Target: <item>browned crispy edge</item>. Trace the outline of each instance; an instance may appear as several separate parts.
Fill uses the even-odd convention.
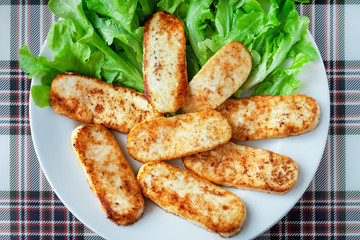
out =
[[[63,72],[65,73],[61,73],[56,76],[53,81],[52,83],[53,85],[55,81],[57,81],[64,76],[68,76],[70,75],[79,77],[87,79],[91,81],[95,81],[104,86],[109,86],[117,91],[120,90],[129,91],[134,93],[134,94],[143,98],[146,99],[145,95],[134,90],[133,89],[121,86],[114,86],[113,84],[102,81],[96,78],[94,78],[79,74],[71,72]],[[50,103],[51,105],[50,94],[54,94],[51,90],[49,96]],[[53,99],[53,100],[57,98],[56,94]],[[62,98],[59,99],[63,100]]]
[[[294,132],[296,133],[291,132],[291,128],[290,130],[289,128],[288,135],[284,135],[272,137],[275,138],[283,138],[289,136],[295,136],[303,134],[310,132],[316,128],[319,123],[320,119],[320,107],[316,100],[313,98],[309,96],[302,94],[296,94],[294,95],[289,95],[292,96],[301,96],[306,98],[307,100],[312,102],[314,107],[312,109],[312,113],[314,113],[314,115],[312,119],[312,124],[308,126],[309,127],[303,130],[304,131]]]
[[[240,86],[245,82],[247,78],[250,73],[252,65],[252,57],[249,51],[242,42],[238,41],[231,41],[224,46],[215,53],[206,63],[198,73],[198,74],[202,74],[205,69],[209,68],[209,65],[217,65],[222,63],[222,59],[218,56],[224,54],[224,51],[227,52],[231,49],[240,50],[240,51],[244,50],[246,55],[247,56],[243,56],[239,59],[243,65],[248,66],[248,70],[246,78],[244,78]],[[209,104],[209,100],[207,95],[208,89],[202,89],[205,91],[200,93],[202,96],[191,95],[193,96],[188,95],[183,104],[182,109],[183,111],[188,113],[203,110],[207,108],[215,109],[219,106],[224,102],[217,102],[215,107],[210,107]],[[224,65],[223,63],[223,72],[231,72],[234,70],[234,66]],[[201,105],[197,105],[195,101],[200,99],[207,104],[202,103]],[[191,87],[191,80],[188,87]],[[189,98],[193,100],[194,101],[189,101]],[[204,105],[208,105],[206,108]],[[219,90],[217,93],[220,94]],[[197,80],[199,79],[194,79]],[[215,104],[210,104],[213,105]]]
[[[266,188],[267,189],[255,187],[249,187],[232,184],[224,182],[218,182],[212,181],[214,183],[225,187],[229,187],[247,190],[254,190],[278,195],[282,195],[286,193],[292,189],[295,185],[297,181],[298,177],[298,166],[296,162],[292,159],[291,158],[281,154],[278,154],[268,150],[264,150],[269,152],[271,156],[275,154],[286,158],[292,162],[296,167],[296,178],[292,185],[291,185],[286,189],[280,190],[276,190],[276,188],[268,186],[267,184]],[[185,169],[190,171],[199,176],[200,177],[208,179],[206,177],[202,176],[195,171],[188,165],[187,164],[185,160],[185,157],[182,158],[182,163]],[[245,147],[253,148],[255,149],[257,148],[246,146]],[[209,178],[208,180],[211,181]]]
[[[105,82],[102,81],[98,79],[70,72],[64,72],[66,73],[61,73],[56,76],[52,83],[51,89],[49,95],[49,100],[55,112],[70,118],[71,119],[85,122],[90,123],[94,123],[90,121],[84,121],[84,119],[77,117],[74,110],[69,109],[65,103],[64,97],[60,97],[56,92],[55,93],[52,86],[63,77],[65,76],[69,76],[70,75],[87,79],[90,81],[94,81],[98,83],[103,86],[109,87],[109,86],[117,91],[129,91],[133,93],[134,95],[138,96],[147,100],[147,99],[144,95],[129,88],[120,86],[115,86],[112,84]],[[122,133],[127,134],[129,133],[131,129],[118,128],[116,125],[110,124],[105,124],[105,123],[101,125],[103,125],[108,128],[110,128],[118,131]],[[68,111],[64,111],[65,108]],[[160,116],[164,114],[159,114]]]
[[[306,101],[311,101],[315,107],[311,108],[314,115],[312,119],[311,118],[312,124],[307,126],[307,128],[302,131],[300,131],[296,128],[292,127],[287,128],[287,130],[285,134],[268,137],[269,138],[281,138],[300,135],[303,134],[310,132],[316,128],[319,123],[320,119],[320,107],[316,100],[313,98],[309,96],[302,94],[293,94],[295,95],[281,96],[276,96],[279,97],[283,98],[285,97],[289,97],[293,98],[299,96],[304,97],[308,100]],[[244,137],[240,134],[238,134],[238,132],[233,131],[233,135],[231,139],[231,141],[246,141],[255,140],[266,139],[264,138],[252,138],[254,137],[249,138],[248,136]],[[244,98],[234,99],[227,99],[230,101],[242,101],[246,100],[251,101],[254,99],[258,100],[259,99],[266,97],[273,97],[270,95],[261,95],[259,96],[253,96]],[[224,113],[224,116],[228,115]],[[226,105],[226,100],[223,104],[225,103]]]
[[[147,54],[151,54],[145,49],[145,46],[149,40],[149,27],[150,23],[156,14],[161,14],[164,22],[168,24],[163,25],[163,31],[169,30],[174,31],[174,29],[182,28],[178,31],[184,32],[184,29],[183,24],[180,19],[177,18],[171,14],[165,11],[162,11],[157,13],[152,14],[145,23],[144,32],[143,39],[144,37],[143,50],[144,48],[143,59],[143,69],[145,70],[148,64],[147,61]],[[181,75],[179,84],[176,92],[177,96],[176,107],[173,112],[175,112],[180,109],[185,100],[187,93],[188,84],[187,75],[186,48],[186,43],[185,32],[182,39],[183,50],[181,49],[182,54],[180,54],[179,65],[178,64],[179,72]],[[154,109],[156,109],[152,100],[151,95],[149,91],[148,86],[147,76],[143,70],[144,74],[144,94],[147,99]]]
[[[194,151],[184,154],[180,154],[172,157],[164,158],[160,158],[156,160],[148,160],[138,159],[133,153],[131,149],[129,150],[128,144],[129,142],[129,137],[131,141],[132,135],[130,133],[143,125],[147,124],[148,122],[155,121],[159,121],[161,122],[166,121],[170,118],[163,117],[159,117],[159,118],[145,120],[142,122],[133,127],[129,133],[127,139],[127,147],[128,153],[131,157],[140,162],[145,163],[163,161],[171,160],[191,155],[200,152],[198,151]],[[230,141],[232,133],[231,135],[230,133],[230,138],[223,142],[213,146],[213,147],[204,148],[202,151],[207,151],[213,149],[222,145],[229,141]],[[230,125],[227,120],[220,112],[217,111],[216,112],[220,113],[221,118],[227,123],[229,131],[232,132],[232,129]],[[209,109],[205,110],[199,111],[201,112],[210,111],[214,111],[216,110]],[[187,113],[190,114],[195,114],[193,113]]]
[[[97,197],[99,199],[101,208],[106,212],[107,218],[113,222],[118,225],[122,225],[127,226],[132,224],[138,221],[142,216],[144,208],[144,200],[142,196],[141,190],[139,185],[139,191],[141,198],[137,199],[141,201],[137,205],[137,206],[132,208],[133,212],[129,212],[128,214],[120,214],[115,211],[110,207],[109,203],[106,198],[102,192],[98,190],[96,186],[100,184],[92,178],[92,175],[97,174],[92,172],[92,168],[88,168],[83,161],[84,159],[83,155],[84,155],[82,147],[83,143],[82,144],[78,138],[79,136],[79,132],[91,127],[96,124],[87,124],[77,127],[74,131],[74,135],[72,139],[72,144],[74,151],[81,166],[84,171],[86,178],[90,188],[94,193]],[[111,141],[115,141],[117,142],[115,138],[108,129],[101,125],[96,125],[102,127],[106,132],[107,138]],[[135,214],[139,212],[137,211],[141,211],[141,214]],[[133,178],[137,179],[136,178],[135,173]],[[115,146],[119,147],[118,145]]]
[[[197,175],[194,172],[181,169],[181,168],[162,162],[148,162],[150,163],[143,164],[139,170],[137,175],[137,179],[140,187],[145,197],[150,199],[167,212],[186,219],[186,218],[174,212],[169,211],[159,204],[155,199],[151,199],[145,192],[144,188],[140,182],[140,179],[146,170],[147,167],[151,167],[151,165],[163,164],[168,166],[174,171],[183,171],[185,174],[190,175],[196,179],[200,182],[204,182],[208,184],[213,185],[220,188],[220,187],[214,184],[210,181]],[[237,235],[240,231],[244,223],[247,216],[247,213],[245,205],[241,199],[236,195],[230,191],[222,188],[222,189],[231,194],[239,198],[243,208],[244,214],[239,225],[233,225],[226,228],[222,229],[217,226],[212,225],[208,226],[202,223],[196,223],[196,225],[200,226],[214,233],[218,233],[221,237],[226,238],[231,237]],[[174,196],[173,198],[175,202],[178,200],[178,196]],[[206,191],[217,194],[209,189],[206,189]],[[190,220],[191,222],[194,220]],[[187,198],[187,196],[184,197]]]

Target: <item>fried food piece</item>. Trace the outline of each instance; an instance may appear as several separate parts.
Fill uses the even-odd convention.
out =
[[[262,191],[277,194],[283,194],[289,191],[296,183],[298,175],[298,168],[296,163],[289,157],[265,150],[236,144],[229,142],[219,147],[205,152],[203,152],[182,158],[183,164],[185,168],[194,172],[199,176],[209,180],[212,182],[223,186]]]
[[[242,201],[235,195],[229,191],[221,188],[204,179],[197,176],[193,173],[162,162],[153,162],[142,165],[137,176],[138,181],[144,195],[153,201],[167,212],[169,212],[186,219],[197,225],[202,227],[212,232],[218,233],[223,237],[230,237],[238,234],[242,226],[246,216],[246,210]]]
[[[123,155],[114,136],[102,125],[89,124],[87,125],[82,125],[74,129],[72,136],[72,143],[73,149],[81,166],[83,169],[90,187],[100,201],[101,206],[106,213],[108,218],[117,225],[130,225],[140,219],[144,210],[144,200],[135,176],[129,164]]]
[[[237,141],[244,141],[271,138],[280,138],[297,135],[312,131],[318,125],[320,118],[320,108],[315,99],[305,95],[273,96],[264,95],[237,99],[228,99],[216,109],[226,117],[232,128],[233,133],[232,140]]]
[[[116,87],[111,84],[92,78],[76,74],[70,74],[64,73],[58,75],[52,82],[49,98],[51,104],[55,112],[66,116],[72,119],[90,123],[101,124],[107,127],[118,131],[122,133],[128,133],[132,127],[144,120],[158,117],[162,115],[154,110],[143,95],[125,87]]]
[[[144,81],[144,87],[145,95],[151,104],[157,111],[162,113],[171,112],[176,112],[182,105],[185,99],[187,91],[186,51],[186,42],[183,23],[179,19],[164,11],[153,14],[145,23],[144,36],[144,59],[143,63]]]
[[[147,120],[134,127],[130,132],[127,139],[127,148],[130,155],[135,159],[143,163],[153,161],[169,160],[211,149],[228,142],[231,137],[231,127],[223,116],[218,112],[214,110],[205,110],[200,112],[187,114],[178,115],[168,118],[159,118],[151,120]]]
[[[245,46],[241,42],[233,41],[221,48],[215,55],[211,57],[198,73],[194,77],[188,85],[188,93],[181,109],[185,112],[194,112],[206,109],[214,109],[222,103],[238,90],[241,85],[245,82],[251,70],[252,62],[252,58]]]

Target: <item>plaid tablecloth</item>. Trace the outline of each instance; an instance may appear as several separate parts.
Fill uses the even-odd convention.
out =
[[[360,0],[317,0],[307,4],[297,5],[299,13],[310,18],[310,30],[320,50],[327,72],[331,102],[331,120],[327,143],[320,165],[315,177],[305,193],[292,210],[281,221],[259,237],[259,239],[311,239],[315,237],[321,239],[360,239]],[[47,6],[47,1],[33,0],[29,1],[19,0],[0,0],[0,239],[101,239],[72,215],[62,203],[50,187],[39,165],[33,146],[29,124],[29,94],[30,82],[18,63],[18,50],[26,42],[33,54],[38,55],[49,28],[56,19]]]

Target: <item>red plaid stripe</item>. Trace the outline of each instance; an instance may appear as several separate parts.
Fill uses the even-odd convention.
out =
[[[345,7],[360,4],[357,0],[317,0],[307,4],[298,4],[297,8],[300,14],[310,17],[310,31],[317,43],[324,61],[329,82],[331,107],[331,119],[328,140],[320,166],[313,181],[303,196],[289,213],[281,221],[257,239],[360,239],[360,191],[349,191],[346,187],[346,138],[351,135],[360,135],[360,61],[346,59],[344,47],[345,43]],[[18,50],[26,42],[34,54],[38,54],[51,24],[56,20],[47,7],[47,1],[6,1],[0,1],[0,7],[7,7],[11,14],[10,25],[11,31],[10,60],[0,60],[0,135],[9,136],[10,154],[10,185],[8,191],[0,191],[0,239],[39,239],[59,238],[64,239],[102,239],[87,228],[72,215],[53,192],[39,166],[30,136],[28,104],[30,82],[18,65]]]

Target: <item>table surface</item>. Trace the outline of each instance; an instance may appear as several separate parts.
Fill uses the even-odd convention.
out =
[[[293,238],[298,239],[314,237],[336,239],[360,239],[360,144],[360,0],[317,0],[307,4],[297,4],[298,14],[310,17],[310,30],[317,44],[324,62],[329,83],[331,108],[330,125],[326,147],[318,170],[308,189],[290,212],[278,223],[257,239],[284,239]],[[31,81],[18,65],[18,50],[26,43],[33,54],[38,55],[49,28],[56,19],[47,6],[47,1],[32,0],[28,1],[20,1],[0,0],[0,239],[26,238],[43,239],[53,238],[102,239],[98,235],[90,230],[72,215],[52,190],[39,165],[32,142],[29,121],[29,93]]]

